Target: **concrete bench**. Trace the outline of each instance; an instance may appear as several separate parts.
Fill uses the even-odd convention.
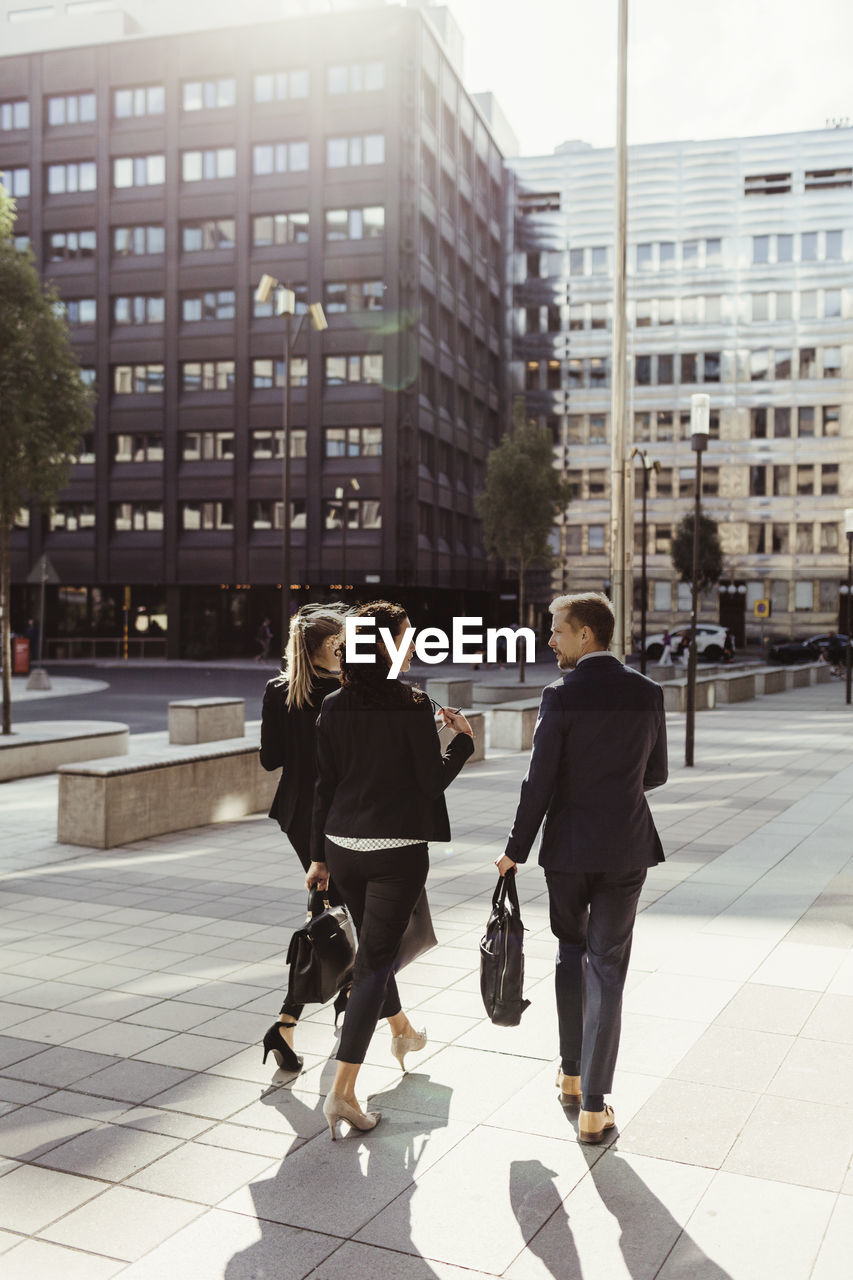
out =
[[[168,708],[169,742],[175,745],[193,745],[242,737],[245,732],[245,700],[240,698],[224,698],[211,697],[171,701]]]
[[[474,683],[473,688],[473,703],[494,704],[500,704],[515,701],[528,701],[534,696],[538,697],[541,693],[541,686],[515,683],[509,684]]]
[[[491,721],[490,746],[510,750],[530,750],[541,698],[532,698],[528,696],[527,700],[494,705],[491,709]]]
[[[108,849],[158,835],[245,816],[268,810],[278,781],[277,773],[266,773],[260,765],[257,740],[243,737],[206,745],[152,747],[132,757],[111,757],[63,766],[59,771],[58,840],[63,843]]]
[[[468,759],[466,766],[486,759],[486,714],[482,711],[465,710],[464,714],[474,732],[475,751]],[[444,739],[450,731],[446,729],[441,735]]]
[[[733,703],[753,700],[756,695],[756,680],[754,674],[745,672],[720,675],[712,677],[715,689],[715,699],[717,703]]]
[[[105,755],[122,756],[127,754],[129,746],[129,727],[121,723],[96,721],[44,721],[14,726],[12,735],[0,735],[0,781],[52,773],[65,764],[98,758]]]
[[[425,682],[427,695],[442,707],[455,708],[463,708],[472,706],[473,696],[473,681],[465,679],[452,679],[430,678]]]
[[[676,681],[668,682],[661,686],[664,694],[664,706],[666,711],[684,713],[687,709],[687,679],[683,678]],[[696,711],[714,709],[716,702],[716,686],[714,677],[697,678],[695,707]]]
[[[756,695],[768,695],[786,691],[787,686],[787,674],[784,668],[769,668],[760,670],[755,673]]]

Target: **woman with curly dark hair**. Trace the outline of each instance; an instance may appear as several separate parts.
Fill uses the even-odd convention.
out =
[[[430,701],[423,693],[389,676],[392,658],[379,632],[385,627],[398,647],[410,622],[403,606],[380,601],[362,606],[356,615],[375,619],[375,631],[360,630],[358,651],[372,660],[350,663],[341,658],[342,688],[325,699],[316,725],[317,777],[312,828],[312,862],[307,875],[307,887],[327,885],[330,874],[358,929],[358,950],[339,1048],[335,1081],[323,1107],[334,1140],[339,1119],[362,1131],[375,1127],[380,1113],[363,1113],[355,1097],[355,1082],[379,1017],[387,1018],[392,1032],[392,1053],[405,1072],[405,1054],[425,1048],[426,1031],[416,1032],[402,1010],[393,970],[400,943],[428,873],[428,840],[450,840],[449,822],[443,792],[474,750],[472,729],[462,713],[442,708],[441,719],[456,732],[443,754]],[[401,668],[408,671],[415,646],[410,645]]]

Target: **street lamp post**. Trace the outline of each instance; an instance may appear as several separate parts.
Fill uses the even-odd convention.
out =
[[[660,461],[650,459],[647,451],[634,447],[631,453],[631,459],[637,457],[641,459],[643,471],[642,508],[641,590],[640,670],[642,674],[646,674],[647,657],[646,652],[647,606],[647,506],[650,474],[652,470],[660,471]]]
[[[853,685],[853,668],[849,665],[853,658],[853,637],[850,637],[850,615],[853,611],[850,607],[853,603],[853,507],[848,507],[844,514],[844,531],[847,536],[847,651],[847,696],[846,700],[849,708],[850,702],[850,689]]]
[[[291,606],[291,542],[289,436],[291,417],[291,359],[294,345],[300,334],[304,320],[302,315],[294,333],[293,327],[296,299],[295,292],[270,275],[263,273],[254,296],[258,302],[267,302],[272,294],[276,292],[276,314],[285,316],[284,355],[284,390],[282,416],[282,566],[281,632],[282,654],[286,649],[289,633]],[[328,327],[321,303],[313,303],[306,308],[313,328],[319,332]],[[307,487],[306,483],[306,511],[307,507]]]
[[[335,500],[341,502],[342,536],[342,588],[346,589],[347,565],[347,544],[348,510],[349,500],[346,495],[346,487],[340,486],[335,488]],[[358,492],[360,488],[358,481],[354,478],[350,478],[349,484],[354,491]]]
[[[691,767],[694,763],[694,750],[697,659],[696,638],[698,602],[699,555],[702,483],[702,454],[707,449],[710,427],[710,395],[702,393],[691,395],[691,446],[696,455],[696,469],[691,592],[691,619],[688,661],[685,753],[685,765]]]

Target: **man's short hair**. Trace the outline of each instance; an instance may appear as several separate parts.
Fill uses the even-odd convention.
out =
[[[568,619],[577,630],[584,625],[589,627],[598,643],[605,649],[609,648],[615,627],[615,617],[611,603],[605,594],[595,592],[561,595],[551,602],[550,611],[553,616],[565,612]]]

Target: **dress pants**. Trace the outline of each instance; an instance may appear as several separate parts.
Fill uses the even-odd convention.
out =
[[[312,805],[309,797],[309,803],[297,808],[286,833],[289,841],[296,853],[303,868],[307,872],[312,861],[310,852],[311,836]],[[298,1022],[305,1005],[285,999],[280,1010],[280,1016],[286,1016]],[[340,905],[342,899],[331,879],[325,896],[331,905]]]
[[[415,905],[426,881],[429,864],[427,843],[367,852],[345,849],[327,839],[325,843],[326,863],[357,928],[358,944],[351,988],[336,1060],[348,1063],[362,1063],[379,1017],[390,1018],[402,1010],[393,970],[400,944]]]
[[[639,897],[648,869],[644,867],[620,873],[545,871],[549,895],[551,928],[559,943],[555,978],[562,1070],[567,1074],[580,1074],[584,1099],[611,1092],[621,1030],[622,995],[630,957],[633,929]]]

